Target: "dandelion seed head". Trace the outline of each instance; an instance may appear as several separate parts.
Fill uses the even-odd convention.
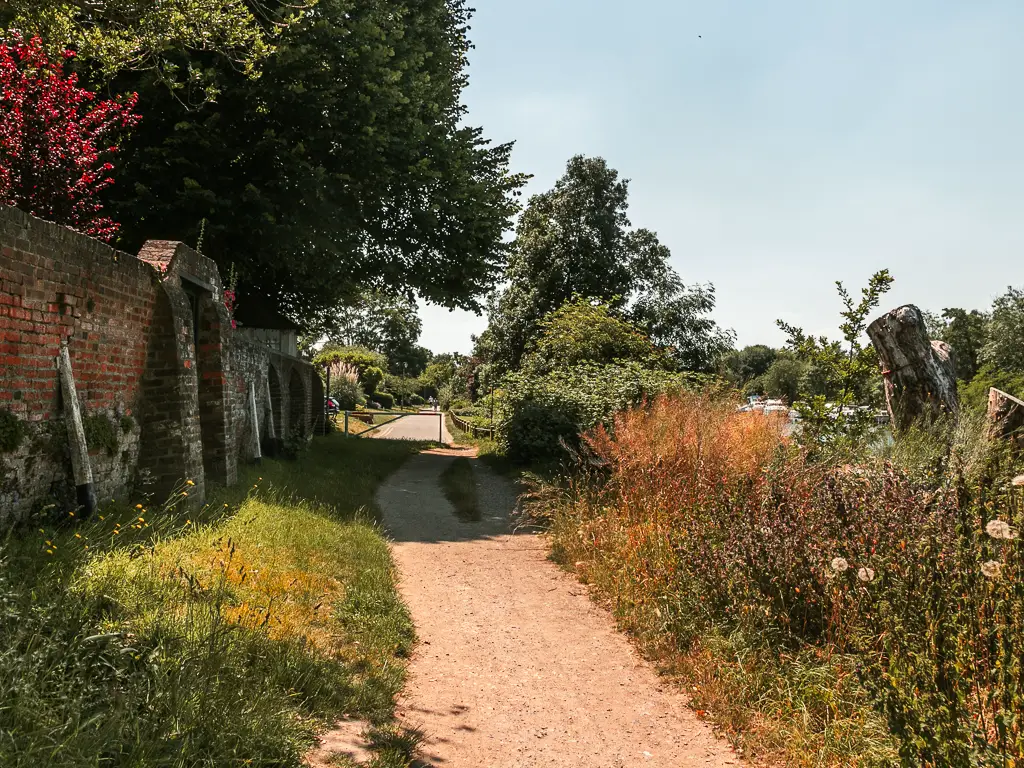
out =
[[[1001,574],[1001,564],[997,561],[991,560],[982,564],[981,569],[984,576],[990,579],[997,579]]]
[[[1017,476],[1011,481],[1011,485],[1016,486],[1024,486],[1024,474]]]
[[[861,567],[858,571],[858,579],[862,582],[868,583],[873,581],[875,577],[875,573],[873,569],[869,567]]]
[[[838,573],[843,573],[849,569],[849,563],[844,557],[835,557],[831,562],[832,569]]]
[[[1009,524],[1001,520],[992,520],[987,524],[985,529],[987,534],[994,539],[1011,540],[1017,538],[1017,532],[1009,526]]]

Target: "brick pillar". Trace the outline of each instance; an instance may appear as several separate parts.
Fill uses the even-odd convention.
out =
[[[237,464],[229,448],[231,429],[230,419],[231,415],[229,386],[229,358],[225,348],[225,337],[230,327],[230,319],[226,307],[208,296],[201,299],[199,310],[199,326],[197,334],[197,403],[201,427],[203,464],[206,477],[209,481],[230,485],[237,480]]]

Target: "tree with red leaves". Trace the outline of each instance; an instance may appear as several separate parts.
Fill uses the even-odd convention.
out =
[[[109,242],[120,226],[104,215],[98,194],[115,182],[110,174],[114,167],[108,158],[117,151],[117,134],[137,124],[140,117],[132,112],[138,99],[134,93],[119,100],[97,100],[95,94],[79,86],[76,74],[64,72],[65,63],[75,55],[67,50],[60,61],[51,61],[38,37],[28,41],[16,36],[6,41],[0,40],[0,204],[10,205]]]

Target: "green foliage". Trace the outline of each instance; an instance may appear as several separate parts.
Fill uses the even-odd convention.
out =
[[[331,327],[325,329],[331,340],[350,346],[359,346],[379,352],[387,358],[390,373],[417,376],[426,368],[430,352],[416,343],[421,334],[422,324],[418,316],[415,302],[407,296],[396,296],[378,291],[369,291],[362,294],[353,302],[338,310],[333,318],[328,318]]]
[[[870,278],[868,286],[862,289],[860,301],[855,301],[840,282],[835,283],[845,308],[841,314],[845,321],[840,325],[843,341],[831,341],[825,337],[808,337],[802,330],[780,320],[777,325],[789,335],[789,346],[799,360],[812,367],[818,379],[819,395],[803,391],[795,406],[802,421],[800,435],[802,440],[809,444],[853,445],[858,443],[874,428],[875,418],[872,408],[878,406],[879,378],[877,355],[872,345],[864,346],[862,340],[870,314],[878,305],[882,296],[889,290],[893,279],[887,270],[881,270]]]
[[[7,540],[0,570],[0,648],[0,763],[6,768],[110,766],[299,766],[318,732],[346,714],[388,726],[413,640],[413,626],[397,592],[387,544],[368,515],[378,484],[419,446],[379,440],[355,445],[339,437],[320,440],[296,463],[267,459],[219,497],[191,524],[171,504],[142,510],[112,506],[76,526],[33,524]],[[380,768],[410,764],[384,757],[386,739],[372,742]]]
[[[200,220],[207,219],[203,251],[226,272],[233,261],[237,265],[239,301],[256,292],[301,321],[325,325],[338,306],[351,301],[369,285],[410,293],[443,306],[474,309],[499,278],[508,248],[501,237],[519,208],[516,197],[526,178],[509,170],[511,145],[492,146],[479,129],[467,124],[462,94],[467,82],[470,10],[464,0],[421,0],[405,5],[388,0],[318,0],[315,10],[282,30],[256,81],[221,58],[178,55],[181,66],[209,71],[219,90],[216,101],[201,103],[190,92],[168,100],[160,77],[148,72],[118,80],[118,91],[138,91],[145,118],[123,150],[124,168],[110,203],[119,221],[125,221],[123,247],[134,251],[157,230],[169,238],[195,243]],[[295,4],[277,0],[267,3],[271,19]]]
[[[116,428],[110,417],[102,412],[83,416],[83,425],[86,441],[89,451],[93,451],[101,449],[112,455],[116,452],[119,442]]]
[[[17,417],[16,415],[5,409],[0,409],[0,453],[13,452],[19,448],[25,436],[25,429],[24,422]]]
[[[681,365],[706,367],[708,350],[716,347],[717,328],[704,315],[713,305],[713,294],[708,290],[687,292],[668,263],[669,252],[649,230],[632,230],[626,214],[629,185],[603,159],[575,156],[568,162],[566,171],[551,190],[532,197],[519,220],[506,274],[507,289],[488,305],[489,329],[477,342],[477,356],[495,366],[498,375],[518,368],[544,317],[576,296],[591,297],[619,311],[636,299],[632,318],[659,344],[672,345]]]
[[[978,372],[980,366],[979,357],[988,337],[989,314],[974,310],[968,311],[957,308],[945,308],[939,317],[926,314],[926,323],[930,337],[948,343],[952,350],[958,378],[962,381],[970,381]]]
[[[370,397],[381,406],[382,409],[387,410],[391,410],[394,406],[395,402],[395,398],[391,393],[385,392],[374,392]]]
[[[338,401],[340,410],[354,410],[360,405],[364,404],[366,399],[365,394],[358,380],[350,377],[340,376],[336,378],[332,377],[330,394]]]
[[[969,411],[978,412],[983,412],[987,409],[990,389],[995,388],[1024,400],[1024,373],[1017,373],[996,369],[990,363],[982,366],[971,382],[960,382],[958,389],[962,407]]]
[[[567,302],[540,321],[538,329],[539,337],[523,360],[523,369],[542,376],[557,367],[576,366],[584,363],[609,364],[618,361],[633,361],[646,364],[650,367],[664,367],[664,357],[648,338],[635,326],[619,318],[609,305],[580,298]]]
[[[457,371],[463,362],[462,355],[442,354],[434,357],[420,377],[421,389],[428,394],[438,394],[443,387],[451,384],[456,377]]]
[[[511,374],[506,378],[503,397],[496,415],[497,440],[499,447],[514,462],[542,464],[566,457],[566,448],[577,446],[581,433],[600,424],[607,424],[617,412],[661,393],[680,389],[696,381],[695,376],[647,369],[635,362],[607,365],[586,364],[556,369],[542,376],[525,371]]]
[[[119,418],[121,432],[126,435],[130,434],[134,429],[136,425],[135,419],[129,415],[124,415]]]
[[[807,370],[807,365],[789,357],[778,357],[763,375],[754,380],[760,388],[762,393],[771,398],[779,398],[784,399],[790,404],[796,402],[801,391],[806,391],[807,384],[805,378]]]
[[[371,366],[362,371],[360,377],[360,383],[369,396],[376,396],[385,379],[385,374],[383,370],[375,366]]]
[[[108,78],[123,69],[155,70],[172,88],[184,88],[187,78],[176,62],[181,51],[216,52],[247,73],[253,73],[260,60],[271,51],[263,25],[245,3],[204,0],[179,0],[174,3],[140,3],[133,0],[97,0],[87,3],[58,0],[6,0],[0,7],[0,23],[7,29],[19,29],[31,36],[38,35],[57,52],[70,47]],[[192,72],[192,84],[203,81],[203,72]],[[291,14],[275,15],[275,21],[286,23]]]
[[[719,365],[719,374],[737,388],[741,389],[749,382],[765,374],[778,357],[778,351],[764,345],[751,345],[739,350],[733,350],[725,354],[722,358]]]
[[[643,329],[655,344],[663,348],[678,370],[712,373],[717,367],[721,357],[733,348],[735,333],[720,328],[710,315],[715,306],[715,294],[713,285],[685,286],[666,260],[665,265],[648,285],[639,290],[628,313],[630,320]],[[668,259],[667,249],[663,256]]]
[[[419,378],[406,377],[402,376],[388,375],[385,380],[385,386],[386,390],[395,396],[398,401],[405,402],[412,402],[412,398],[416,397],[416,392],[421,387],[421,382]],[[422,402],[422,398],[418,399]]]
[[[449,382],[442,385],[437,391],[437,397],[440,410],[445,411],[449,410],[453,403],[455,395],[454,390],[450,382]]]
[[[331,366],[333,370],[345,364],[355,367],[358,372],[358,382],[364,392],[371,395],[382,383],[385,377],[384,371],[387,367],[387,360],[382,354],[362,347],[347,347],[329,344],[313,358],[313,364],[319,367],[324,368]],[[332,388],[334,379],[332,375]]]
[[[1006,293],[996,299],[993,304],[991,318],[987,331],[987,338],[980,355],[980,362],[996,369],[1020,374],[1024,374],[1024,289],[1010,287]]]

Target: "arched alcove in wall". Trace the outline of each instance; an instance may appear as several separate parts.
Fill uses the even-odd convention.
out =
[[[297,368],[293,367],[290,372],[288,388],[288,403],[289,411],[288,428],[291,434],[298,432],[304,435],[309,433],[306,416],[307,393],[305,383]]]

